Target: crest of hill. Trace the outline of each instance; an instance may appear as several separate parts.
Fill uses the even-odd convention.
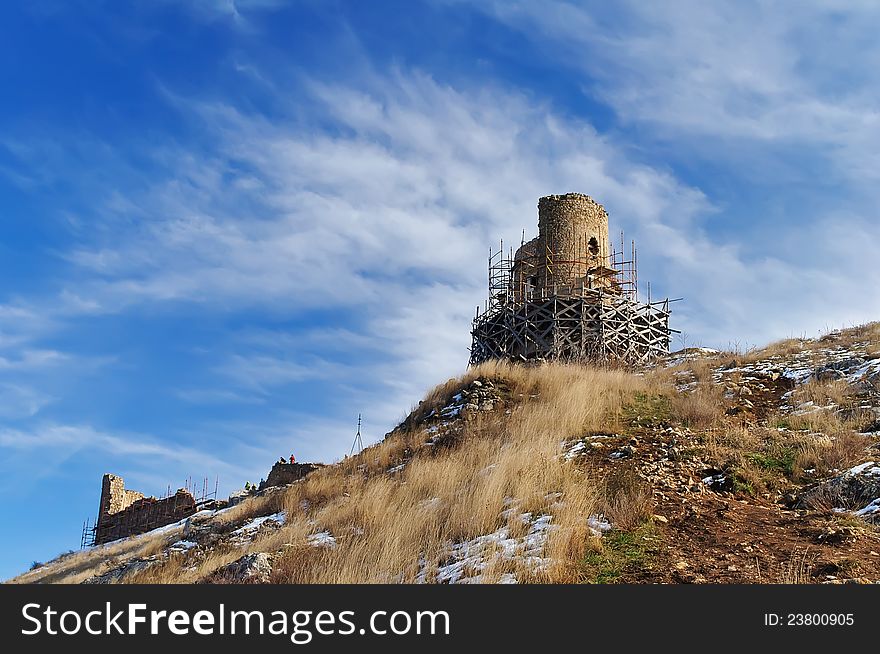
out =
[[[880,581],[880,538],[872,521],[880,512],[880,393],[880,327],[876,323],[811,339],[792,339],[749,352],[719,352],[698,348],[676,353],[652,368],[639,371],[555,364],[528,367],[488,362],[438,386],[380,443],[283,487],[267,489],[232,508],[198,513],[185,521],[146,534],[64,556],[16,578],[13,582],[114,583],[304,583],[813,582]]]

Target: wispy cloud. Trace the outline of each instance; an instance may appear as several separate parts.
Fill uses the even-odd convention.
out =
[[[651,279],[654,293],[684,297],[672,319],[694,344],[752,343],[875,318],[880,301],[880,269],[866,264],[880,257],[876,205],[880,47],[873,32],[880,11],[868,2],[842,7],[802,2],[796,11],[774,3],[490,1],[437,0],[427,14],[414,4],[409,19],[461,26],[444,34],[444,54],[425,56],[419,43],[373,15],[364,24],[347,21],[346,3],[283,3],[270,0],[196,1],[109,7],[83,28],[82,71],[100,65],[102,81],[125,69],[125,84],[107,86],[81,79],[84,96],[64,113],[23,109],[0,139],[0,184],[21,200],[21,232],[41,258],[35,284],[3,286],[0,307],[0,442],[10,487],[77,456],[120,467],[120,472],[164,487],[160,477],[216,468],[231,480],[259,477],[280,452],[329,461],[348,451],[359,412],[367,440],[379,439],[431,385],[461,371],[467,360],[470,318],[485,296],[486,250],[502,238],[508,247],[536,231],[536,199],[551,192],[586,191],[607,206],[614,229],[639,242],[640,280]],[[180,25],[198,30],[200,54],[169,69],[160,56]],[[296,31],[311,20],[319,38],[344,49],[317,59],[283,29],[261,30],[269,18]],[[100,97],[108,111],[81,114]],[[67,3],[51,6],[52,20],[68,11]],[[478,39],[472,31],[495,21]]]
[[[585,189],[613,208],[619,225],[634,230],[657,224],[682,236],[710,206],[700,191],[636,160],[586,122],[558,115],[551,107],[499,86],[448,86],[420,71],[398,70],[387,76],[368,76],[358,85],[336,85],[312,81],[288,120],[273,121],[230,105],[175,99],[185,121],[196,121],[211,134],[209,149],[155,155],[176,165],[145,191],[133,191],[124,202],[99,202],[100,242],[82,244],[68,256],[79,272],[78,282],[66,290],[97,312],[102,306],[114,311],[157,302],[190,302],[230,311],[255,309],[286,320],[318,312],[345,338],[321,340],[310,328],[311,355],[289,341],[269,350],[248,346],[228,354],[218,370],[229,384],[220,393],[244,388],[259,391],[312,378],[379,378],[379,394],[391,395],[381,418],[392,421],[432,383],[460,371],[466,362],[471,312],[484,298],[486,248],[502,237],[511,244],[534,229],[537,197],[548,193]],[[342,368],[338,352],[348,341],[354,354]],[[131,211],[150,220],[125,220]],[[316,130],[317,119],[334,130]],[[363,352],[383,353],[364,360]]]
[[[265,12],[284,7],[287,3],[283,0],[187,0],[183,3],[175,2],[166,3],[185,7],[192,16],[201,21],[213,22],[220,20],[226,21],[237,29],[255,33],[256,28],[251,18]]]
[[[708,3],[686,1],[660,4],[639,2],[608,3],[555,1],[541,3],[506,1],[471,4],[538,43],[553,43],[541,53],[582,76],[584,92],[606,101],[624,122],[651,124],[651,137],[686,139],[686,150],[717,158],[756,159],[749,142],[765,147],[769,144],[801,150],[812,145],[819,161],[829,161],[839,175],[877,178],[878,94],[880,47],[873,35],[880,9],[871,3],[845,3],[838,6],[822,2],[802,2],[795,13],[785,4],[760,2]],[[798,175],[796,165],[785,172]]]
[[[29,418],[37,414],[41,409],[52,401],[52,397],[29,386],[22,384],[0,382],[0,419],[14,419]]]
[[[159,440],[152,436],[128,432],[107,432],[88,425],[67,425],[46,422],[21,429],[0,427],[0,451],[6,451],[5,460],[13,460],[11,455],[37,457],[43,464],[40,474],[44,476],[49,475],[65,462],[77,455],[101,453],[105,460],[126,460],[125,470],[149,471],[156,472],[162,468],[167,474],[197,470],[215,473],[232,474],[240,472],[243,461],[230,461],[214,456],[207,451]]]
[[[31,370],[37,368],[43,368],[60,364],[68,360],[69,356],[59,351],[53,350],[23,349],[14,360],[0,356],[0,371],[7,370]]]

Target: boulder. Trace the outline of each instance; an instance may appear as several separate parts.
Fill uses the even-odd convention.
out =
[[[857,512],[870,505],[880,497],[880,464],[870,461],[854,467],[839,475],[813,485],[803,490],[797,497],[794,504],[796,508],[819,509],[843,509]]]
[[[247,584],[268,583],[272,570],[272,557],[265,552],[248,554],[220,568],[211,575],[212,580],[240,584]]]

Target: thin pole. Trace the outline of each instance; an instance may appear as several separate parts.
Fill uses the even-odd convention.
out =
[[[363,446],[361,432],[362,417],[360,413],[358,416],[358,423],[357,432],[353,443],[350,452],[351,456],[354,452],[356,446],[359,454],[363,450]]]

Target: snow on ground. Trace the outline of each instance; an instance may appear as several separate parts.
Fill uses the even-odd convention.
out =
[[[586,449],[587,449],[585,441],[578,441],[570,446],[567,450],[564,455],[565,460],[569,461],[585,453]]]
[[[564,441],[559,445],[563,451],[563,456],[566,461],[570,461],[586,454],[589,448],[600,446],[600,441],[611,438],[615,438],[620,437],[616,434],[596,433],[588,436],[580,440],[568,442]]]
[[[517,562],[533,570],[539,570],[547,566],[550,561],[542,556],[543,551],[549,532],[554,528],[551,524],[552,516],[546,513],[534,518],[533,513],[524,513],[519,516],[525,525],[529,525],[527,533],[521,538],[511,537],[509,528],[505,526],[490,534],[482,535],[467,541],[450,544],[447,562],[437,568],[436,583],[484,583],[483,574],[491,564],[504,561]],[[500,583],[518,583],[514,573],[505,573],[499,579]],[[417,578],[419,583],[425,583],[428,570],[423,560],[422,569]]]
[[[846,471],[844,475],[854,476],[859,475],[880,476],[880,467],[873,461],[869,461],[853,467]]]
[[[337,545],[336,540],[329,531],[322,531],[308,536],[308,543],[313,546],[318,547],[326,547],[333,548]]]
[[[799,352],[781,355],[776,355],[751,363],[729,368],[717,370],[714,375],[716,381],[721,381],[723,377],[735,373],[741,373],[747,380],[749,375],[769,375],[776,373],[793,381],[797,384],[803,384],[815,377],[817,371],[824,371],[830,375],[844,380],[852,385],[859,383],[869,376],[880,372],[880,359],[864,358],[862,350],[866,344],[855,344],[849,347],[840,346],[816,349],[804,349]]]
[[[665,363],[666,367],[674,367],[683,363],[714,355],[719,354],[719,351],[711,348],[696,347],[698,348],[689,348],[671,353]]]
[[[880,498],[875,498],[873,501],[861,509],[854,512],[855,515],[860,516],[874,515],[875,514],[880,513]]]
[[[589,517],[587,520],[588,527],[592,535],[597,536],[602,536],[607,531],[611,530],[613,527],[611,523],[602,515],[595,515]]]
[[[198,547],[198,544],[192,541],[186,540],[181,540],[172,544],[169,548],[169,550],[178,551],[186,551]]]
[[[116,540],[86,548],[83,550],[96,550],[102,548],[108,548],[125,541],[132,541],[147,538],[157,535],[169,533],[177,529],[181,529],[188,520],[196,521],[200,518],[213,517],[228,509],[218,511],[208,510],[197,511],[199,512],[173,523],[136,535],[124,537]]]
[[[248,536],[257,531],[261,526],[270,521],[282,526],[286,521],[287,515],[285,511],[281,511],[277,513],[252,519],[247,523],[232,532],[233,535]]]
[[[453,396],[451,403],[440,410],[439,415],[443,418],[451,418],[459,416],[464,405],[462,392],[461,394],[460,392]]]

